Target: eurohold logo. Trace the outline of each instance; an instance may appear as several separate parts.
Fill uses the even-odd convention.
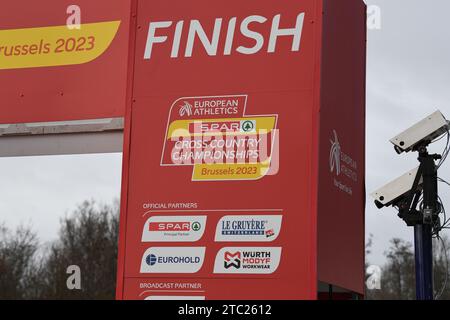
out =
[[[186,58],[192,57],[195,45],[200,43],[209,56],[216,56],[220,54],[228,56],[234,53],[238,53],[244,55],[252,55],[264,50],[268,53],[272,53],[276,52],[278,39],[282,37],[288,37],[292,38],[291,52],[300,51],[302,33],[305,15],[305,12],[298,14],[295,19],[295,24],[290,26],[286,20],[279,14],[272,17],[270,33],[268,37],[256,31],[252,27],[257,24],[265,24],[269,20],[267,17],[259,15],[251,15],[246,17],[241,20],[236,17],[232,17],[226,22],[224,18],[216,18],[214,21],[214,26],[212,30],[204,29],[203,24],[207,21],[202,22],[198,20],[184,21],[150,21],[147,38],[145,49],[144,59],[148,60],[152,58],[155,45],[164,43],[170,41],[171,45],[170,58],[178,58],[181,54]],[[250,39],[254,45],[250,47],[238,42],[236,33],[240,32],[241,38]],[[181,46],[185,46],[185,52],[180,52]],[[223,52],[219,52],[219,48],[224,48]],[[281,29],[280,25],[289,26]]]
[[[142,242],[194,242],[200,240],[204,233],[206,224],[207,216],[153,216],[148,219],[144,225],[142,236]]]
[[[276,240],[281,230],[282,215],[258,215],[240,216],[236,215],[234,216],[225,216],[220,219],[217,225],[215,239],[216,242],[228,242],[232,241],[241,242],[270,242]]]
[[[353,190],[351,185],[358,181],[357,169],[358,169],[357,163],[354,159],[344,152],[339,141],[337,132],[333,129],[333,135],[330,140],[331,146],[329,156],[329,163],[330,173],[335,173],[333,183],[336,188],[345,193],[349,195],[353,195]],[[343,181],[344,178],[349,181]]]
[[[275,272],[279,266],[281,254],[281,247],[264,247],[260,248],[254,247],[227,247],[221,249],[217,254],[214,267],[214,273],[219,274],[271,274]]]
[[[155,265],[158,259],[157,255],[151,254],[146,257],[146,263],[151,266]]]
[[[149,266],[153,266],[157,264],[157,263],[168,264],[179,264],[183,263],[188,264],[199,263],[200,261],[200,257],[184,256],[177,256],[163,257],[159,257],[153,254],[151,254],[146,257],[146,261]]]
[[[195,273],[199,271],[203,264],[205,252],[205,247],[154,247],[147,249],[142,258],[140,270],[141,273]]]

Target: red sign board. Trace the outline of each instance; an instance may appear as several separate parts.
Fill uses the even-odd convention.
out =
[[[76,1],[76,8],[71,0],[44,0],[38,1],[18,0],[8,2],[0,12],[0,90],[2,105],[0,112],[0,122],[5,124],[18,123],[77,120],[100,118],[121,117],[125,116],[126,93],[127,87],[131,0],[98,0],[94,1],[82,0]],[[81,19],[78,27],[74,28],[70,21],[78,21],[73,14],[77,14]]]
[[[12,1],[0,14],[0,93],[2,100],[0,123],[46,122],[118,117],[126,116],[117,294],[118,299],[316,299],[320,283],[331,284],[362,295],[364,279],[364,230],[365,6],[362,1],[304,0],[282,2],[272,0],[226,1],[211,5],[210,1],[160,0],[79,0],[75,6],[67,0]],[[80,20],[77,26],[67,23],[76,12]]]
[[[361,1],[348,1],[338,6],[329,1],[306,0],[283,2],[264,0],[216,2],[212,7],[209,1],[139,1],[136,8],[137,18],[132,106],[127,112],[125,137],[120,249],[119,254],[118,299],[316,299],[319,280],[363,293],[363,269],[364,137],[365,7]],[[346,223],[346,235],[331,227],[329,220],[339,226]],[[336,260],[336,252],[344,252],[345,261]]]

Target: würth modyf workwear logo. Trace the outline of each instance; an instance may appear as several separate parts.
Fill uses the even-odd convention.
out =
[[[337,176],[341,175],[340,174],[340,165],[341,153],[341,149],[337,134],[335,130],[333,130],[334,136],[334,140],[330,140],[331,144],[331,146],[329,158],[330,172],[334,172],[335,171]]]
[[[224,266],[227,270],[228,269],[232,267],[239,269],[241,266],[241,253],[239,252],[233,252],[235,253],[229,252],[225,252],[224,257]]]
[[[281,247],[224,247],[217,253],[214,265],[214,274],[271,274],[275,272],[279,265],[281,257]]]

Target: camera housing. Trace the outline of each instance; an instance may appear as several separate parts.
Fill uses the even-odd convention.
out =
[[[375,203],[378,208],[386,207],[391,206],[395,206],[403,200],[407,196],[412,192],[413,184],[418,172],[419,167],[417,167],[399,177],[380,188],[370,195],[375,199]],[[421,187],[423,181],[420,177],[419,183],[419,187]]]
[[[450,122],[446,120],[441,111],[437,111],[427,117],[406,130],[390,140],[398,154],[411,151],[417,150],[417,148],[423,145],[427,145],[450,129]]]

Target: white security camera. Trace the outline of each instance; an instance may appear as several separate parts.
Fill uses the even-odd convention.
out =
[[[372,193],[371,195],[375,200],[375,205],[379,208],[390,206],[395,206],[409,195],[412,190],[414,183],[416,177],[418,172],[419,167],[415,168],[394,180]],[[421,187],[423,179],[422,180],[422,176],[419,181],[419,187]]]
[[[420,146],[427,145],[433,141],[433,140],[449,130],[450,126],[450,122],[446,120],[441,111],[437,111],[432,114],[390,140],[394,145],[395,150],[399,154],[403,152],[415,151]]]

